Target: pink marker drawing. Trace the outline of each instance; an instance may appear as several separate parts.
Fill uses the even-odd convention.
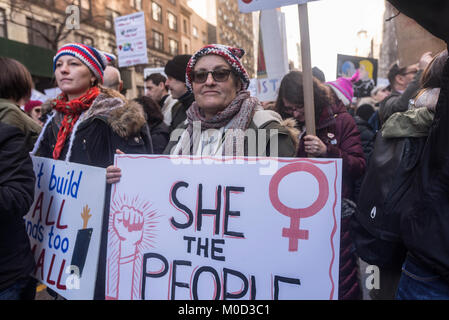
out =
[[[284,215],[290,218],[290,227],[282,229],[282,236],[289,239],[289,244],[288,251],[298,251],[299,240],[309,240],[309,230],[300,229],[300,220],[311,217],[320,211],[325,205],[329,196],[329,190],[328,181],[325,174],[316,166],[310,163],[299,162],[287,165],[283,167],[275,174],[270,182],[269,191],[270,200],[274,208],[283,215]],[[287,176],[295,172],[306,172],[314,176],[319,185],[319,192],[318,197],[313,204],[306,208],[291,208],[283,204],[280,199],[278,191],[280,182]]]
[[[125,195],[115,197],[111,204],[108,233],[108,252],[106,276],[106,299],[111,300],[134,300],[141,299],[142,256],[145,251],[155,247],[156,242],[157,212],[151,208],[151,204],[146,200],[141,200],[137,197],[131,198]]]

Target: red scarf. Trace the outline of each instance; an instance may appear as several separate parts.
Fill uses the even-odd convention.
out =
[[[62,150],[65,144],[67,137],[69,137],[72,131],[75,124],[83,111],[87,110],[95,99],[100,93],[99,87],[94,86],[88,90],[85,94],[68,102],[68,98],[66,94],[62,94],[58,96],[54,102],[54,108],[55,110],[65,115],[62,121],[61,126],[58,132],[57,139],[53,152],[53,159],[59,159]]]

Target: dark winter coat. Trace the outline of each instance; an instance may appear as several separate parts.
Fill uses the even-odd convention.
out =
[[[397,112],[403,112],[407,110],[409,106],[409,102],[416,94],[419,88],[420,84],[419,82],[422,74],[422,70],[420,70],[415,76],[413,80],[409,84],[403,94],[393,89],[392,93],[381,102],[378,112],[381,124],[385,123],[388,118],[393,114]]]
[[[373,129],[369,123],[365,120],[359,117],[360,116],[355,116],[354,119],[360,134],[361,142],[366,161],[367,162],[372,151],[374,146],[375,133]]]
[[[26,215],[33,201],[34,197],[35,177],[31,160],[28,151],[25,147],[25,134],[18,128],[0,122],[0,291],[4,290],[20,279],[28,277],[34,268],[35,264],[34,258],[31,252],[29,240],[26,231],[23,216]]]
[[[366,165],[366,163],[360,139],[360,134],[353,118],[346,110],[344,104],[340,102],[337,104],[326,108],[322,111],[320,119],[316,127],[316,134],[323,142],[327,147],[327,153],[322,157],[329,158],[343,158],[342,193],[343,198],[354,200],[353,195],[354,182],[363,175]],[[297,156],[302,157],[308,157],[304,145],[303,135],[300,140]]]
[[[172,121],[170,125],[170,133],[186,120],[187,116],[186,113],[188,109],[194,101],[194,94],[189,92],[179,98],[177,103],[172,107]]]
[[[113,163],[115,152],[117,148],[126,153],[152,153],[152,144],[142,107],[136,102],[128,101],[116,91],[109,89],[101,88],[101,93],[95,100],[90,108],[81,115],[72,132],[72,146],[69,154],[70,142],[69,137],[62,150],[59,160],[65,160],[82,164],[106,168]],[[63,116],[60,112],[56,112],[45,128],[39,139],[35,151],[35,155],[51,158]]]
[[[449,151],[449,61],[447,61],[442,76],[442,86],[434,118],[422,157],[413,192],[415,201],[406,209],[402,216],[401,225],[401,235],[410,253],[419,264],[440,275],[449,283]]]
[[[169,133],[169,127],[162,121],[158,122],[160,123],[155,123],[151,125],[149,125],[150,129],[150,133],[153,147],[153,150],[154,154],[163,154],[163,152],[169,141],[170,134]]]

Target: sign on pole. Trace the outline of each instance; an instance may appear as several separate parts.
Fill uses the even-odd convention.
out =
[[[144,12],[138,12],[136,13],[115,18],[115,26],[119,68],[120,67],[126,67],[141,64],[147,64],[148,60],[146,38],[145,19]]]
[[[112,188],[109,223],[106,286],[106,299],[221,299],[338,299],[341,179],[341,159],[229,158],[135,155],[117,155],[114,164],[122,169],[122,180]]]
[[[24,217],[26,229],[37,266],[31,275],[65,298],[78,300],[93,299],[99,252],[105,192],[105,169],[39,157],[32,157],[36,178],[35,199],[28,214]]]
[[[238,0],[239,7],[240,11],[244,13],[248,13],[254,11],[270,9],[278,8],[284,6],[292,5],[297,4],[304,4],[313,1],[318,1],[316,0]]]

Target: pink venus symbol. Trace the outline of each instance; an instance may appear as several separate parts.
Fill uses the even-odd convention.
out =
[[[312,217],[322,209],[328,200],[329,194],[329,190],[328,181],[323,171],[313,164],[301,162],[297,162],[285,166],[276,172],[270,181],[269,190],[270,201],[275,209],[282,214],[290,218],[290,227],[282,229],[282,236],[289,239],[289,251],[293,252],[298,250],[299,240],[309,240],[309,230],[300,230],[300,220],[306,218]],[[312,174],[318,182],[319,188],[318,198],[307,208],[291,208],[284,205],[279,198],[279,184],[285,177],[294,172],[306,172]]]

